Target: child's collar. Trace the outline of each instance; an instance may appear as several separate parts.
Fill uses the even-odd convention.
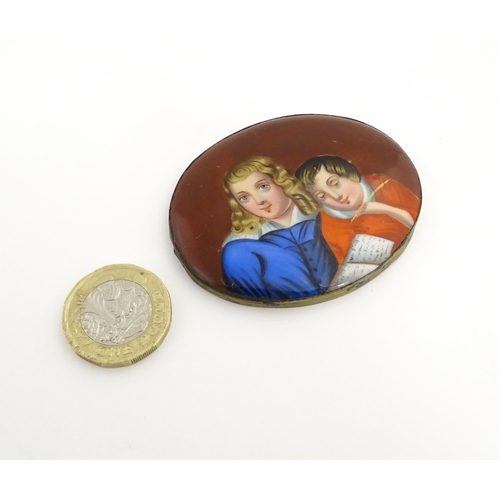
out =
[[[260,237],[269,232],[285,228],[284,226],[277,222],[269,220],[262,224],[256,232],[252,233],[244,233],[237,235],[230,233],[226,238],[222,244],[223,247],[231,241],[242,239],[247,239],[258,240]],[[290,227],[300,222],[315,219],[319,212],[314,212],[308,215],[302,213],[299,208],[295,204],[292,214]]]

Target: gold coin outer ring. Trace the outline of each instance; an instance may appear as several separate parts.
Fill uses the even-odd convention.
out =
[[[160,279],[152,273],[142,268],[128,264],[105,266],[86,276],[77,283],[66,299],[63,311],[63,331],[68,341],[76,353],[85,360],[102,367],[119,367],[131,365],[141,360],[157,349],[165,337],[171,324],[171,301],[168,291]],[[139,284],[147,291],[152,303],[152,320],[146,329],[135,339],[125,344],[114,346],[105,345],[92,340],[84,331],[81,324],[81,308],[86,298],[95,288],[104,283],[112,280],[129,280]]]

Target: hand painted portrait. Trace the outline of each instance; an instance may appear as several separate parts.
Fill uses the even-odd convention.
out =
[[[363,123],[343,118],[320,115],[298,115],[263,122],[236,133],[221,141],[197,158],[186,171],[179,182],[171,204],[170,226],[175,252],[192,278],[205,288],[227,299],[252,305],[300,305],[322,301],[347,293],[377,274],[398,256],[409,240],[420,210],[421,188],[414,166],[398,145],[383,133]]]

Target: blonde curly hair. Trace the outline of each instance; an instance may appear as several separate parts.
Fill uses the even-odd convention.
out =
[[[290,198],[303,214],[307,215],[320,210],[319,204],[305,189],[301,181],[294,177],[284,168],[271,158],[263,156],[255,156],[244,160],[235,165],[225,174],[223,182],[223,187],[228,199],[231,212],[232,233],[238,235],[245,233],[254,233],[265,223],[267,219],[255,216],[242,207],[234,197],[230,190],[230,185],[244,180],[254,172],[260,172],[271,177],[273,183],[282,188],[285,195]]]

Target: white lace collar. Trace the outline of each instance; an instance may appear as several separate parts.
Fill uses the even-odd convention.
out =
[[[224,246],[231,241],[242,239],[248,239],[257,240],[269,232],[286,228],[281,224],[272,220],[268,220],[254,233],[245,233],[237,235],[230,233],[223,242],[222,246]],[[300,222],[315,219],[317,215],[317,212],[313,212],[312,214],[308,215],[303,214],[297,206],[295,205],[292,212],[290,227]]]

